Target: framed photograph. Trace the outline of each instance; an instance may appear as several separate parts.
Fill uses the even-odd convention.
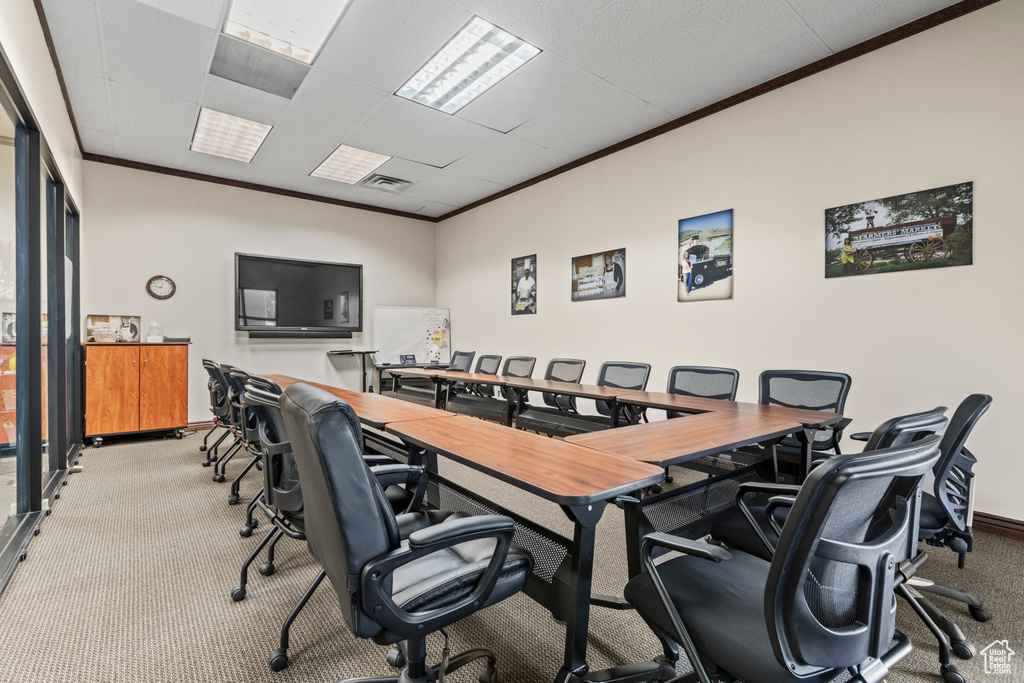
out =
[[[511,262],[511,315],[536,314],[537,310],[536,254],[528,256],[514,258]]]
[[[732,299],[733,290],[733,209],[678,220],[678,272],[677,301],[684,302],[703,300]]]
[[[831,208],[825,211],[825,277],[829,278],[954,266],[969,265],[973,262],[973,182],[959,184]]]
[[[17,334],[16,325],[16,313],[12,312],[2,312],[0,315],[0,329],[2,329],[2,343],[16,343]]]
[[[98,342],[132,342],[136,343],[140,341],[141,320],[140,316],[100,315],[88,315],[86,319],[87,341]]]
[[[572,258],[572,278],[571,301],[625,297],[626,292],[625,269],[625,248],[624,248]]]

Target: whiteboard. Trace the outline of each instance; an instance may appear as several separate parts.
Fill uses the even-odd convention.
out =
[[[400,363],[400,355],[415,354],[417,363],[449,363],[451,355],[451,326],[449,308],[379,307],[374,307],[374,333],[373,348],[377,350],[375,363]]]

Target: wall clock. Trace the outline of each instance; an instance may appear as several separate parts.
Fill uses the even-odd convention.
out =
[[[168,299],[173,296],[176,290],[176,286],[173,280],[167,276],[157,275],[149,279],[146,285],[146,291],[153,297],[159,299]]]

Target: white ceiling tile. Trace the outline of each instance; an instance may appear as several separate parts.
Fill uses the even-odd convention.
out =
[[[607,129],[608,125],[644,108],[645,102],[604,81],[598,81],[595,85],[575,94],[552,109],[545,112],[512,131],[510,135],[559,152],[572,153],[580,136],[590,131],[602,131]]]
[[[225,158],[193,151],[187,151],[182,164],[182,170],[229,179],[238,180],[249,165],[240,161]]]
[[[225,4],[225,0],[138,0],[142,3],[187,20],[219,31],[222,27],[221,18]]]
[[[453,211],[460,207],[442,203],[435,203],[430,204],[416,212],[419,214],[432,217],[436,217],[444,215]]]
[[[307,176],[329,156],[338,146],[337,142],[282,127],[274,127],[253,159],[253,164],[278,168]]]
[[[113,140],[111,133],[79,127],[79,131],[85,151],[89,153],[113,157],[114,155]]]
[[[531,60],[459,111],[457,117],[503,132],[507,132],[549,109],[572,93],[592,85],[598,81],[597,77],[551,53],[543,52]]]
[[[314,63],[316,67],[392,94],[423,66],[472,16],[470,9],[455,0],[373,0],[354,3]]]
[[[405,180],[412,182],[417,182],[431,175],[438,170],[436,167],[422,164],[402,158],[393,158],[383,164],[374,171],[376,173]]]
[[[442,167],[501,137],[500,133],[489,128],[455,117],[448,117],[447,121],[428,135],[406,147],[401,153],[401,157],[437,167]]]
[[[190,102],[198,102],[204,78],[209,68],[217,35],[216,31],[131,0],[98,0],[102,38],[108,76],[111,80]]]
[[[256,184],[284,189],[290,189],[307,175],[249,163],[241,173],[239,180]]]
[[[114,150],[117,158],[135,161],[173,169],[180,169],[186,151],[142,140],[137,140],[114,134]]]
[[[314,68],[309,73],[279,121],[279,125],[296,130],[301,130],[311,135],[340,141],[370,114],[389,94]]]
[[[88,75],[100,77],[104,76],[103,58],[99,36],[98,18],[94,0],[43,0],[43,8],[46,19],[62,70],[75,70]]]
[[[111,114],[107,96],[107,82],[102,78],[88,75],[82,72],[68,70],[63,73],[66,86],[74,115],[78,126],[100,131],[111,132]]]
[[[403,191],[403,195],[461,206],[504,189],[505,185],[484,180],[445,169],[440,169],[428,177]]]
[[[677,0],[614,0],[583,25],[571,31],[551,48],[551,52],[603,78],[647,53],[677,39],[682,31],[706,21],[737,0],[690,0],[684,3]]]
[[[401,194],[394,194],[385,198],[385,200],[379,203],[378,206],[385,208],[412,213],[419,213],[421,209],[431,203],[426,200],[405,196]]]
[[[347,201],[374,206],[385,199],[388,193],[364,187],[332,181],[322,178],[310,176],[298,182],[292,189],[295,191],[340,199]]]
[[[608,4],[609,0],[561,0],[557,2],[550,0],[487,0],[479,6],[477,13],[488,21],[543,49],[554,44],[564,35],[587,20]]]
[[[343,141],[350,146],[390,156],[395,156],[412,143],[429,135],[442,124],[448,120],[450,116],[429,107],[392,95],[386,99],[350,133],[344,136]]]
[[[212,75],[208,75],[200,101],[200,105],[219,111],[269,125],[275,125],[281,117],[291,100]]]
[[[148,141],[185,150],[190,145],[198,114],[198,105],[174,99],[110,81],[109,86],[112,131],[121,136]]]
[[[902,0],[896,3],[889,0],[845,0],[841,3],[842,11],[836,11],[835,3],[828,0],[788,0],[790,5],[803,19],[814,33],[825,42],[832,51],[837,52],[956,3],[950,0]]]
[[[737,73],[742,73],[751,68],[774,67],[758,56],[774,47],[797,49],[809,48],[815,59],[826,56],[828,52],[791,10],[783,4],[758,0],[743,0],[707,22],[684,33],[678,40],[655,51],[610,75],[607,81],[652,104],[667,92],[706,83],[710,74]]]
[[[503,137],[449,165],[448,170],[511,186],[569,162],[573,158],[566,155],[511,136]]]

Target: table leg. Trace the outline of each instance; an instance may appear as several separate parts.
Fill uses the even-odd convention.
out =
[[[588,668],[586,657],[589,624],[596,526],[603,512],[604,504],[598,503],[593,505],[563,508],[574,524],[574,534],[572,540],[570,574],[570,618],[567,622],[563,665],[555,677],[555,683],[564,683],[570,681],[573,675],[582,675]]]

